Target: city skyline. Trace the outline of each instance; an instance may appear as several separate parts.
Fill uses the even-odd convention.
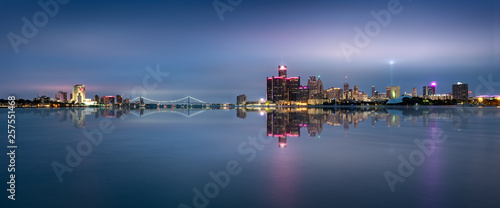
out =
[[[377,12],[387,8],[387,1],[344,1],[330,2],[322,1],[312,4],[296,1],[244,2],[225,14],[222,22],[211,2],[166,2],[158,4],[145,3],[138,5],[126,1],[117,6],[111,3],[83,2],[72,2],[60,6],[58,13],[26,44],[19,45],[19,52],[15,53],[8,38],[3,38],[0,43],[1,58],[0,69],[9,72],[9,79],[1,80],[4,85],[1,97],[13,94],[20,98],[33,99],[37,94],[51,96],[61,90],[69,92],[68,86],[78,83],[85,83],[92,94],[129,94],[133,87],[142,84],[142,78],[148,74],[146,67],[160,65],[160,71],[170,73],[155,89],[148,92],[152,98],[175,99],[189,95],[214,102],[231,102],[237,94],[245,93],[252,100],[265,97],[265,85],[262,78],[274,72],[274,65],[285,65],[294,72],[294,76],[307,77],[320,74],[325,87],[342,87],[345,76],[362,91],[369,94],[372,84],[380,91],[391,84],[391,67],[393,67],[393,85],[400,86],[402,92],[410,93],[414,87],[419,89],[433,81],[438,83],[436,94],[451,93],[451,86],[458,82],[468,83],[471,91],[481,84],[479,78],[492,74],[495,82],[500,75],[495,69],[499,66],[499,3],[495,1],[483,1],[479,2],[457,1],[452,3],[425,1],[401,1],[402,13],[392,15],[390,24],[382,29],[379,35],[371,39],[371,43],[359,53],[351,55],[351,62],[347,62],[338,45],[344,42],[352,45],[356,27],[362,28],[374,18],[369,11]],[[5,2],[1,17],[14,20],[5,23],[0,28],[3,34],[15,33],[20,35],[23,24],[22,17],[30,17],[42,8],[37,3]]]

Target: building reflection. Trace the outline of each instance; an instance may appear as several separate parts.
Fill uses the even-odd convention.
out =
[[[370,107],[366,108],[270,108],[243,108],[237,109],[237,117],[244,118],[247,116],[247,112],[265,112],[266,116],[267,136],[278,138],[278,147],[282,148],[287,147],[287,137],[300,137],[302,128],[306,129],[309,137],[320,138],[325,124],[335,127],[341,127],[345,130],[352,128],[356,128],[363,122],[368,120],[374,129],[377,123],[382,122],[382,125],[390,128],[396,128],[400,127],[402,122],[415,126],[420,123],[425,127],[435,127],[437,119],[453,120],[453,128],[464,129],[468,128],[468,120],[467,118],[476,114],[481,114],[480,111],[448,108],[449,109],[429,108],[422,109],[416,108],[385,108]]]
[[[125,115],[130,115],[130,109],[126,109],[100,108],[69,108],[67,109],[60,109],[55,112],[55,116],[58,121],[66,121],[69,117],[73,123],[73,127],[78,128],[85,128],[85,124],[86,116],[92,116],[95,118],[103,117],[108,118],[121,118]]]
[[[249,113],[258,113],[262,116],[266,116],[267,136],[277,137],[279,141],[278,147],[287,147],[287,137],[301,137],[301,130],[305,130],[308,137],[320,138],[325,124],[335,128],[342,128],[346,130],[357,127],[366,121],[374,128],[383,126],[391,128],[396,128],[400,127],[402,123],[415,126],[420,125],[424,127],[434,128],[440,120],[451,123],[453,129],[468,129],[470,118],[480,116],[500,116],[500,111],[477,108],[408,108],[370,107],[364,108],[360,107],[354,108],[339,107],[335,108],[236,108],[236,117],[245,119]],[[59,122],[71,120],[75,128],[84,128],[86,119],[89,118],[109,118],[124,119],[131,114],[138,117],[141,117],[157,113],[175,113],[180,114],[186,117],[192,117],[206,110],[219,110],[217,109],[202,109],[198,110],[180,109],[140,109],[118,108],[101,108],[76,108],[54,109],[41,109],[24,111],[19,113],[33,113],[38,117],[45,117],[54,116]]]

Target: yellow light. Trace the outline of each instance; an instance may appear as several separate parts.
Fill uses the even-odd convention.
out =
[[[482,102],[483,100],[482,96],[481,98],[480,96],[478,99],[479,102]]]
[[[497,100],[500,100],[500,97],[496,97]]]

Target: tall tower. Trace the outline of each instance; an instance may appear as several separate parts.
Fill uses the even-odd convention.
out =
[[[418,96],[417,89],[418,88],[413,88],[412,93],[412,97],[417,97]]]
[[[353,98],[356,100],[358,100],[358,89],[357,85],[354,85],[353,92]]]
[[[346,82],[344,84],[344,89],[343,87],[344,93],[344,99],[350,99],[348,95],[349,91],[349,85],[347,81],[347,76],[345,76]]]
[[[279,74],[279,78],[280,77],[286,78],[287,76],[287,67],[283,65],[278,65]]]
[[[315,76],[309,76],[308,83],[307,82],[307,87],[309,91],[309,99],[311,99],[314,95],[318,93],[318,82],[316,78],[318,78]]]
[[[431,87],[433,91],[433,94],[436,94],[435,89],[436,91],[436,84],[437,86],[436,82],[431,82]]]
[[[85,99],[85,85],[77,84],[75,84],[73,90],[73,95],[71,101],[74,101],[76,103],[83,103]]]
[[[375,87],[373,84],[372,89],[372,97],[375,97]]]

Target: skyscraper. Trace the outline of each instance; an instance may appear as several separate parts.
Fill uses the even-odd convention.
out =
[[[285,100],[290,101],[298,101],[299,99],[299,93],[300,81],[300,77],[288,77],[290,78],[285,78]]]
[[[350,99],[349,94],[349,85],[346,81],[346,83],[344,83],[344,89],[343,87],[344,93],[344,99]]]
[[[352,96],[353,96],[353,100],[359,100],[358,95],[358,89],[357,85],[354,85]]]
[[[431,82],[430,88],[431,87],[433,91],[433,94],[436,94],[436,84],[437,86],[436,82]]]
[[[85,85],[77,84],[75,85],[74,86],[72,95],[72,100],[70,100],[80,104],[84,102],[85,98]]]
[[[68,101],[67,94],[67,92],[59,91],[56,96],[56,100],[59,100],[60,102],[64,102]]]
[[[375,97],[376,96],[375,93],[375,87],[373,84],[372,88],[372,92],[371,97]]]
[[[398,98],[400,95],[400,86],[390,86],[386,87],[386,93],[388,98],[391,99]]]
[[[435,93],[435,88],[433,88],[430,86],[424,86],[423,89],[423,97],[424,99],[428,99],[430,96],[435,94],[434,91]]]
[[[122,104],[123,100],[122,96],[120,95],[116,95],[116,104]]]
[[[413,88],[412,91],[412,97],[417,97],[418,95],[418,93],[417,88]]]
[[[308,83],[307,82],[307,87],[309,91],[309,98],[311,99],[313,96],[314,95],[318,93],[318,80],[317,82],[316,76],[309,76]]]
[[[286,78],[287,76],[287,67],[283,65],[278,65],[279,74],[279,78],[280,77]]]
[[[464,84],[460,82],[456,83],[458,84],[453,84],[452,87],[452,91],[453,99],[460,100],[468,100],[468,84]]]
[[[245,103],[247,99],[246,95],[244,94],[240,94],[242,95],[237,96],[237,105],[245,104]]]
[[[266,80],[267,87],[266,88],[266,94],[267,100],[275,102],[284,101],[298,101],[299,96],[300,77],[293,77],[287,78],[287,67],[280,65],[278,67],[279,77],[267,77]]]
[[[309,91],[307,87],[308,86],[299,86],[299,94],[298,101],[307,102],[307,101],[309,98]]]

